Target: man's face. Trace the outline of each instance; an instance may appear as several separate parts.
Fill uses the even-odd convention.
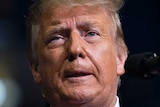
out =
[[[98,104],[100,107],[100,102],[103,106],[108,103],[116,103],[112,101],[116,97],[117,81],[117,76],[121,74],[118,70],[117,63],[117,59],[118,57],[115,44],[113,35],[112,26],[111,16],[103,11],[101,8],[86,7],[82,6],[75,7],[59,7],[55,9],[51,9],[41,18],[40,31],[38,38],[38,48],[37,46],[38,54],[38,66],[31,66],[32,71],[36,82],[42,85],[43,92],[46,96],[46,98],[51,105],[66,104],[71,104],[73,105],[90,103],[92,106]],[[94,103],[98,101],[99,103]]]

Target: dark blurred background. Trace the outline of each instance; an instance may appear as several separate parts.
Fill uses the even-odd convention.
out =
[[[32,0],[0,0],[0,107],[41,107],[45,102],[41,95],[41,91],[39,86],[35,84],[28,66],[25,53],[25,18],[28,7],[32,4]],[[129,50],[129,55],[140,53],[150,52],[154,52],[160,54],[160,41],[159,43],[160,37],[160,5],[159,0],[126,0],[125,5],[120,12],[122,24],[125,36],[126,42],[128,46]],[[152,79],[146,79],[139,77],[131,76],[126,74],[121,77],[122,84],[119,91],[122,104],[123,107],[160,107],[160,77],[156,77]]]

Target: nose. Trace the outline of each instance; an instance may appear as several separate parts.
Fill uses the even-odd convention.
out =
[[[72,33],[71,31],[70,37],[68,43],[68,51],[67,49],[68,53],[68,59],[69,61],[73,61],[78,58],[85,58],[85,56],[84,45],[83,40],[79,32],[77,31],[73,31]]]

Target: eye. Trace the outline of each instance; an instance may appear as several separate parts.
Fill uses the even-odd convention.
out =
[[[64,39],[64,37],[60,36],[56,36],[52,38],[51,41],[57,41],[61,39]]]
[[[89,31],[91,32],[87,32],[86,36],[97,36],[99,34],[93,31]]]
[[[53,35],[49,38],[48,43],[53,42],[57,42],[65,39],[63,36],[59,35]]]
[[[90,31],[88,32],[87,32],[86,36],[91,36],[91,37],[100,35],[95,31]]]
[[[89,30],[91,31],[87,31],[85,34],[84,38],[87,42],[92,43],[97,41],[100,37],[100,35],[98,31],[94,30]]]
[[[59,47],[60,46],[64,44],[66,40],[66,37],[65,37],[61,35],[51,35],[51,36],[48,40],[47,45],[51,48]]]

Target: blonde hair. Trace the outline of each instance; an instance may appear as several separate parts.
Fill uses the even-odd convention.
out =
[[[51,6],[54,8],[56,8],[58,6],[75,6],[80,5],[95,6],[99,6],[112,13],[113,23],[115,27],[116,42],[118,47],[121,47],[122,50],[124,50],[124,53],[127,49],[126,46],[124,42],[124,39],[122,30],[120,21],[118,11],[119,13],[119,9],[123,6],[123,0],[36,0],[34,4],[31,6],[29,16],[28,14],[27,23],[27,53],[30,61],[34,62],[32,63],[37,63],[37,50],[36,52],[37,46],[37,41],[38,35],[40,28],[39,23],[40,25],[40,16],[41,16],[46,13],[44,12],[47,11]]]

